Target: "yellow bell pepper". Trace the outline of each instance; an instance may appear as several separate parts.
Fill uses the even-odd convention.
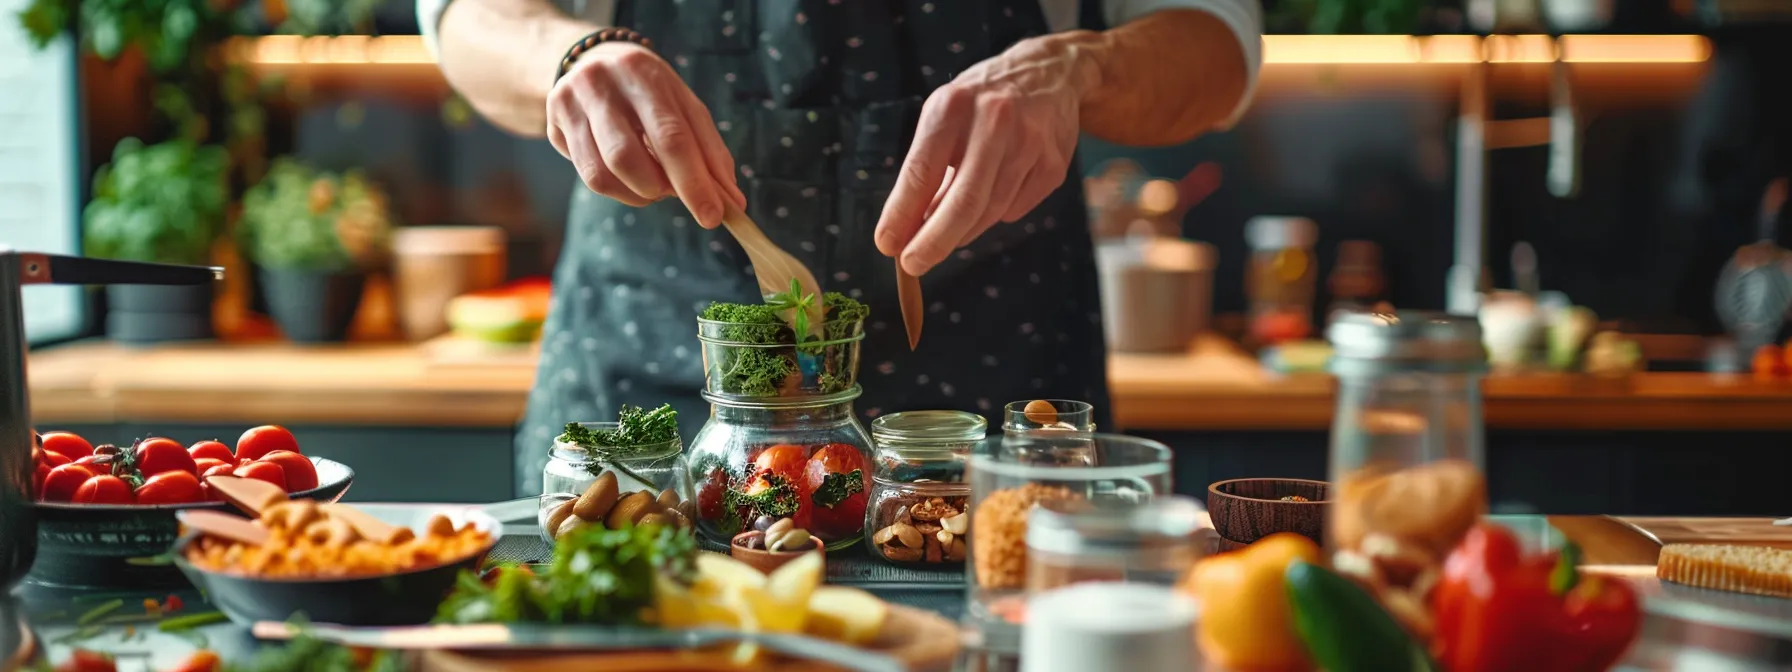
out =
[[[1283,578],[1287,567],[1296,560],[1318,563],[1319,549],[1309,538],[1293,533],[1279,533],[1260,540],[1243,549],[1207,558],[1193,568],[1184,586],[1200,604],[1201,614],[1197,626],[1197,640],[1209,666],[1237,672],[1297,672],[1313,669],[1292,622],[1292,613]]]

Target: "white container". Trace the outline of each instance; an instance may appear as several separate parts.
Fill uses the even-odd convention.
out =
[[[1028,619],[1022,635],[1021,672],[1087,672],[1103,670],[1134,672],[1186,672],[1194,668],[1198,656],[1193,629],[1197,613],[1196,604],[1172,588],[1152,584],[1100,582],[1075,584],[1031,597],[1028,609]]]

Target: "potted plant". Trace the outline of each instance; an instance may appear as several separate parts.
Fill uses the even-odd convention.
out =
[[[84,210],[84,246],[86,255],[112,259],[173,264],[203,265],[209,263],[212,246],[223,227],[228,196],[227,183],[228,158],[224,149],[181,138],[147,146],[135,138],[126,138],[115,147],[112,162],[96,171],[92,198]],[[113,339],[130,343],[212,338],[213,286],[112,285],[106,288],[108,300],[107,331]]]
[[[388,256],[392,223],[386,196],[357,170],[338,174],[317,170],[285,157],[274,162],[265,177],[245,194],[238,236],[247,258],[259,266],[258,278],[273,317],[290,340],[303,343],[343,341],[358,309],[368,269]]]

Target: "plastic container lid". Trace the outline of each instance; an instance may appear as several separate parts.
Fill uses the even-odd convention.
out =
[[[393,235],[393,252],[398,255],[450,255],[500,253],[504,250],[507,237],[504,229],[493,226],[408,226],[395,229]]]

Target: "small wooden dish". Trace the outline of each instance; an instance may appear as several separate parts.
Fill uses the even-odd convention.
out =
[[[1248,478],[1216,482],[1208,488],[1207,504],[1215,529],[1226,540],[1244,545],[1279,532],[1292,532],[1300,534],[1322,544],[1328,508],[1329,484],[1322,481],[1285,478]],[[1309,501],[1283,501],[1288,496],[1302,497]]]
[[[822,555],[825,563],[825,546],[819,539],[811,538],[812,550],[804,551],[773,551],[747,548],[741,542],[754,532],[748,531],[736,535],[730,541],[730,553],[732,557],[756,568],[768,575],[783,565],[808,552],[813,552]]]

